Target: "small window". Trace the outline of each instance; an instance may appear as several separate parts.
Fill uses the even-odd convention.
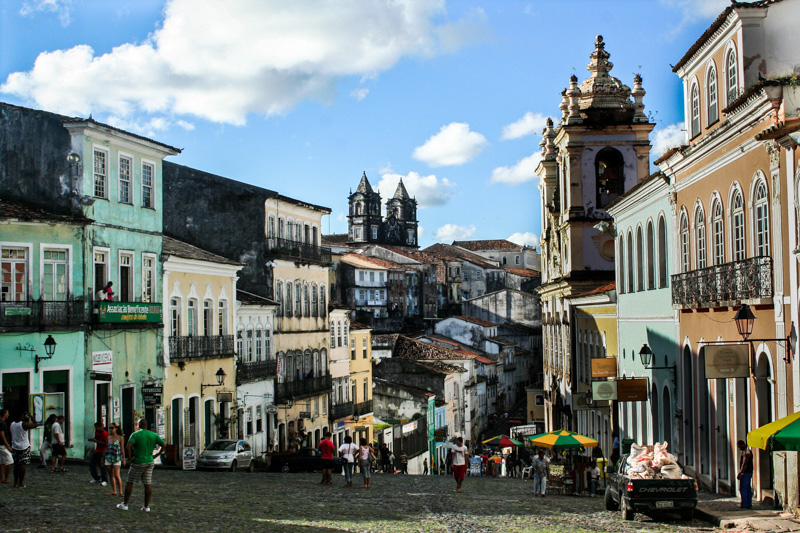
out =
[[[189,336],[196,336],[198,331],[198,316],[197,301],[193,299],[188,300],[187,319],[187,332]]]
[[[770,253],[769,213],[767,189],[762,179],[760,180],[756,189],[754,205],[755,209],[755,236],[756,256],[768,256]]]
[[[210,300],[204,300],[203,309],[203,335],[207,337],[209,336],[213,336],[213,302]]]
[[[703,209],[698,209],[695,221],[695,233],[696,241],[695,239],[696,251],[696,263],[698,270],[707,267],[706,258],[706,233]]]
[[[691,91],[690,105],[691,113],[691,137],[693,138],[700,134],[700,107],[699,90],[697,85],[693,85]]]
[[[154,179],[155,169],[153,165],[148,163],[142,163],[142,207],[149,208],[154,208],[154,198],[153,194],[154,188]]]
[[[712,209],[712,218],[711,222],[713,253],[713,260],[715,265],[720,265],[724,263],[724,226],[721,202],[716,200]]]
[[[119,202],[128,204],[132,203],[131,192],[131,180],[132,160],[128,157],[121,156],[119,159]]]
[[[220,336],[228,335],[227,305],[227,300],[220,300],[218,303],[218,331]]]
[[[718,121],[718,109],[717,86],[716,72],[713,68],[709,70],[707,83],[708,115],[708,124],[710,125]]]
[[[172,337],[176,337],[180,336],[181,316],[180,299],[176,298],[172,298],[170,301],[170,332]]]
[[[745,244],[745,220],[743,200],[742,194],[737,190],[734,195],[731,209],[732,215],[733,245],[733,261],[739,261],[744,260],[746,255]]]
[[[20,302],[28,300],[29,257],[27,248],[17,247],[3,247],[1,263],[2,265],[2,277],[0,280],[0,300],[7,302]]]
[[[101,150],[95,149],[93,153],[93,178],[94,188],[93,192],[95,197],[100,198],[107,198],[108,180],[107,152]]]
[[[727,106],[737,99],[738,93],[737,64],[736,55],[733,49],[728,53],[727,60]]]

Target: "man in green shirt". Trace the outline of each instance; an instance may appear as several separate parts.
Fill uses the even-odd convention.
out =
[[[139,431],[134,432],[130,437],[126,447],[127,455],[131,460],[124,496],[124,502],[117,505],[119,509],[127,511],[130,497],[132,493],[134,483],[141,480],[144,486],[144,506],[141,510],[145,512],[150,512],[150,502],[152,491],[151,484],[154,465],[154,458],[160,456],[164,451],[164,440],[157,434],[148,430],[147,420],[143,418],[139,422]],[[158,444],[159,449],[154,456],[153,451]]]

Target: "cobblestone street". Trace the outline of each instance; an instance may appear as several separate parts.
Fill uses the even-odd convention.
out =
[[[136,485],[127,513],[114,508],[120,498],[107,495],[111,488],[89,483],[88,467],[73,464],[67,474],[49,474],[45,469],[29,469],[26,489],[16,489],[9,485],[0,486],[0,512],[8,518],[3,524],[3,531],[107,531],[111,532],[168,531],[257,531],[307,533],[336,531],[388,533],[399,532],[570,532],[698,531],[711,529],[698,519],[690,523],[678,521],[677,516],[655,521],[638,514],[635,522],[624,522],[619,514],[604,511],[602,498],[552,496],[542,499],[532,497],[533,482],[499,478],[467,478],[462,494],[455,493],[453,478],[391,475],[374,475],[372,489],[359,489],[360,477],[356,476],[353,489],[344,487],[344,477],[334,476],[334,487],[320,486],[318,474],[294,474],[207,472],[186,472],[174,470],[155,470],[151,514],[140,512],[143,498],[141,485]]]

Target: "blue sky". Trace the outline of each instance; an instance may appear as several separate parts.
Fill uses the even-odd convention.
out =
[[[275,190],[288,196],[332,208],[332,214],[323,220],[325,234],[346,232],[347,197],[365,171],[386,202],[400,177],[420,204],[421,246],[458,239],[508,238],[534,245],[540,233],[538,183],[533,176],[544,118],[559,116],[560,93],[573,73],[583,80],[596,34],[602,34],[614,65],[612,74],[631,87],[636,71],[644,77],[646,111],[655,123],[653,160],[681,134],[683,110],[680,82],[670,69],[727,4],[727,0],[530,0],[526,1],[362,0],[230,0],[113,0],[4,0],[0,6],[0,101],[76,116],[88,116],[185,150],[171,161]]]

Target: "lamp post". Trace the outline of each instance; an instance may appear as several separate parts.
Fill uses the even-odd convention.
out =
[[[53,357],[57,344],[52,335],[48,335],[44,343],[44,345],[46,356],[41,356],[35,353],[36,349],[29,342],[25,345],[18,344],[16,348],[19,351],[27,351],[34,355],[34,373],[38,373],[39,369],[39,363],[44,360],[50,359]]]
[[[750,339],[753,330],[756,317],[748,304],[742,304],[735,314],[734,319],[738,331],[743,341],[748,342],[752,345],[753,342],[786,342],[786,355],[783,359],[786,364],[791,363],[793,351],[791,340],[791,334],[784,338],[770,338]]]
[[[217,382],[216,384],[200,384],[201,390],[201,397],[203,394],[205,388],[212,387],[218,387],[223,385],[226,377],[226,374],[222,368],[220,368],[215,375]]]
[[[674,386],[676,381],[677,366],[676,364],[665,366],[652,366],[653,353],[649,346],[645,342],[639,352],[639,355],[644,368],[650,370],[668,370],[672,372],[672,380]]]

